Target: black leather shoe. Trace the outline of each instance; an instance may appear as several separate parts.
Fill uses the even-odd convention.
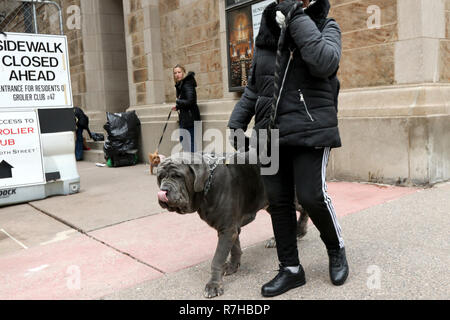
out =
[[[296,273],[291,272],[290,270],[282,266],[280,268],[278,275],[274,279],[262,286],[261,292],[262,296],[267,297],[273,297],[279,295],[288,291],[291,289],[304,285],[306,283],[305,278],[305,274],[302,266],[300,265],[299,271]]]
[[[327,250],[329,258],[329,271],[331,280],[334,285],[338,286],[343,285],[347,278],[349,273],[349,269],[347,261],[345,252],[345,248],[340,248],[342,249],[338,249],[332,250],[334,249]]]

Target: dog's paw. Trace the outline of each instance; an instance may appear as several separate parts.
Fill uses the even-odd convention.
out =
[[[275,238],[272,238],[268,240],[265,245],[265,248],[276,248],[276,242]]]
[[[223,274],[224,276],[228,276],[233,274],[236,273],[240,265],[240,263],[232,263],[228,261],[229,262],[226,262],[223,268]]]
[[[204,293],[204,297],[210,299],[224,294],[223,284],[221,283],[214,282],[210,282],[206,285]]]

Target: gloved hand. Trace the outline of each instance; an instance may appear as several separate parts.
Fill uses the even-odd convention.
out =
[[[285,20],[286,18],[284,14],[280,11],[276,11],[276,21],[280,28],[283,28],[285,25]]]
[[[303,2],[294,0],[284,0],[284,1],[279,3],[276,7],[276,10],[279,11],[286,17],[294,5],[297,3],[299,4],[298,7],[297,11],[301,10],[303,13]],[[277,21],[278,23],[278,18]]]

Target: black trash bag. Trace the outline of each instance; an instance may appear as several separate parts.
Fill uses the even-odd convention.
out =
[[[133,150],[126,153],[114,155],[110,158],[107,161],[107,163],[108,167],[116,167],[131,166],[137,164],[138,160],[137,150]]]
[[[106,142],[105,140],[104,149],[105,159],[110,162],[111,166],[133,165],[137,163],[137,157],[138,143],[140,132],[140,126],[141,124],[134,110],[130,112],[120,113],[111,113],[107,112],[107,123],[103,126],[108,135]]]
[[[105,135],[101,133],[97,133],[93,132],[92,134],[91,132],[91,136],[93,140],[97,142],[98,141],[103,141],[105,140],[104,136]]]

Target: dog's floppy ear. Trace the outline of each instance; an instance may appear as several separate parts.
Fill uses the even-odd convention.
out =
[[[193,185],[194,189],[194,192],[198,193],[203,191],[207,180],[209,176],[208,166],[205,162],[202,155],[197,153],[189,153],[183,152],[172,157],[175,162],[181,163],[186,165],[192,173],[194,177],[194,181]]]
[[[209,173],[205,165],[199,164],[190,164],[189,167],[192,172],[193,172],[194,176],[194,190],[197,194],[197,192],[202,192],[204,189],[207,180],[209,175]]]

